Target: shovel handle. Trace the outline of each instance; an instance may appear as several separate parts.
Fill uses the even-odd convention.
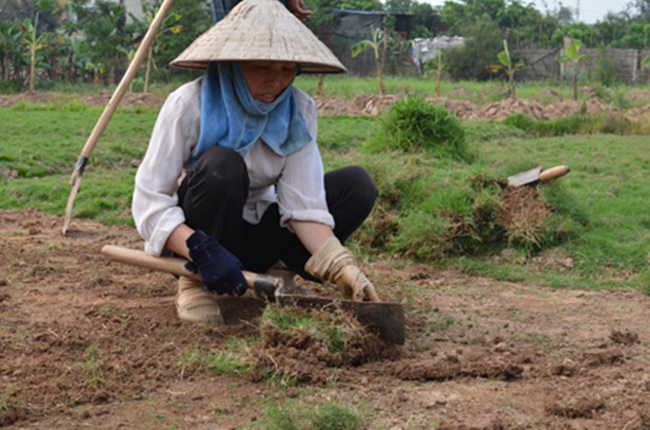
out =
[[[102,248],[101,252],[112,260],[131,265],[188,277],[196,280],[200,280],[200,276],[186,268],[187,260],[176,257],[158,257],[142,251],[111,245],[106,245]],[[277,288],[282,285],[282,279],[267,275],[260,274],[248,271],[242,271],[248,286],[256,291],[273,291]]]
[[[559,165],[545,170],[540,173],[539,178],[539,182],[547,182],[565,175],[571,171],[570,167],[566,165]]]

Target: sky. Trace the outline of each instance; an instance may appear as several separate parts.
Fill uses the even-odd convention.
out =
[[[575,8],[578,3],[580,7],[579,16],[579,21],[592,24],[599,20],[603,20],[606,14],[611,11],[617,13],[625,10],[627,5],[631,0],[546,0],[547,8],[552,11],[556,8],[559,8],[561,4],[570,8]],[[537,9],[544,13],[546,9],[542,0],[525,0],[521,2],[526,5],[530,2],[534,2]],[[444,4],[445,0],[420,0],[435,6],[440,6]]]

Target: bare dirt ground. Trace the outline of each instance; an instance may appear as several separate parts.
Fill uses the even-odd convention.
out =
[[[0,211],[0,428],[158,428],[221,429],[244,428],[262,419],[267,402],[298,396],[317,403],[332,400],[363,406],[369,429],[500,429],[513,428],[586,429],[650,429],[650,327],[647,322],[650,298],[635,292],[600,292],[552,289],[465,276],[385,258],[365,266],[386,301],[403,301],[407,320],[407,343],[395,352],[358,365],[347,364],[311,366],[311,371],[325,375],[286,389],[267,379],[225,376],[191,364],[189,352],[219,350],[230,336],[258,336],[258,321],[265,304],[252,297],[221,298],[227,325],[217,329],[178,322],[174,308],[175,281],[170,275],[110,262],[99,253],[103,245],[112,244],[141,249],[141,242],[133,228],[108,226],[74,218],[66,236],[61,236],[62,217],[31,211]],[[297,368],[310,361],[308,357],[294,362]],[[289,348],[276,357],[289,357]]]

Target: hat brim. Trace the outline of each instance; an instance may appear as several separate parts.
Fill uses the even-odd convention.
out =
[[[189,69],[204,70],[211,62],[240,61],[274,61],[298,63],[302,73],[344,73],[348,71],[326,45],[319,40],[315,35],[278,0],[243,0],[222,20],[200,36],[174,60],[170,63],[173,67]]]

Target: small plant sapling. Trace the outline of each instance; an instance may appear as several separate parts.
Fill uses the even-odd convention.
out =
[[[356,44],[351,47],[351,55],[353,59],[363,52],[372,48],[374,53],[378,82],[379,92],[381,96],[385,96],[385,88],[383,80],[383,75],[381,67],[380,54],[380,47],[386,44],[386,37],[384,33],[381,29],[372,29],[372,40],[364,40]]]
[[[441,89],[441,84],[444,73],[448,68],[448,65],[443,62],[443,56],[442,51],[439,51],[435,58],[428,60],[424,65],[425,72],[424,73],[425,78],[435,78],[435,91],[436,97],[440,97]]]
[[[565,56],[556,56],[556,60],[561,64],[568,62],[573,63],[573,75],[572,79],[573,83],[573,100],[577,100],[577,79],[579,71],[579,63],[583,60],[589,58],[587,54],[580,54],[580,50],[582,46],[582,42],[577,39],[571,39],[571,43],[564,49]]]
[[[508,75],[509,87],[508,94],[511,99],[516,99],[515,86],[515,80],[514,82],[515,72],[522,71],[526,68],[523,59],[513,64],[508,47],[507,41],[503,39],[504,50],[497,55],[500,64],[491,65],[489,68],[493,73],[497,73],[503,71]]]

